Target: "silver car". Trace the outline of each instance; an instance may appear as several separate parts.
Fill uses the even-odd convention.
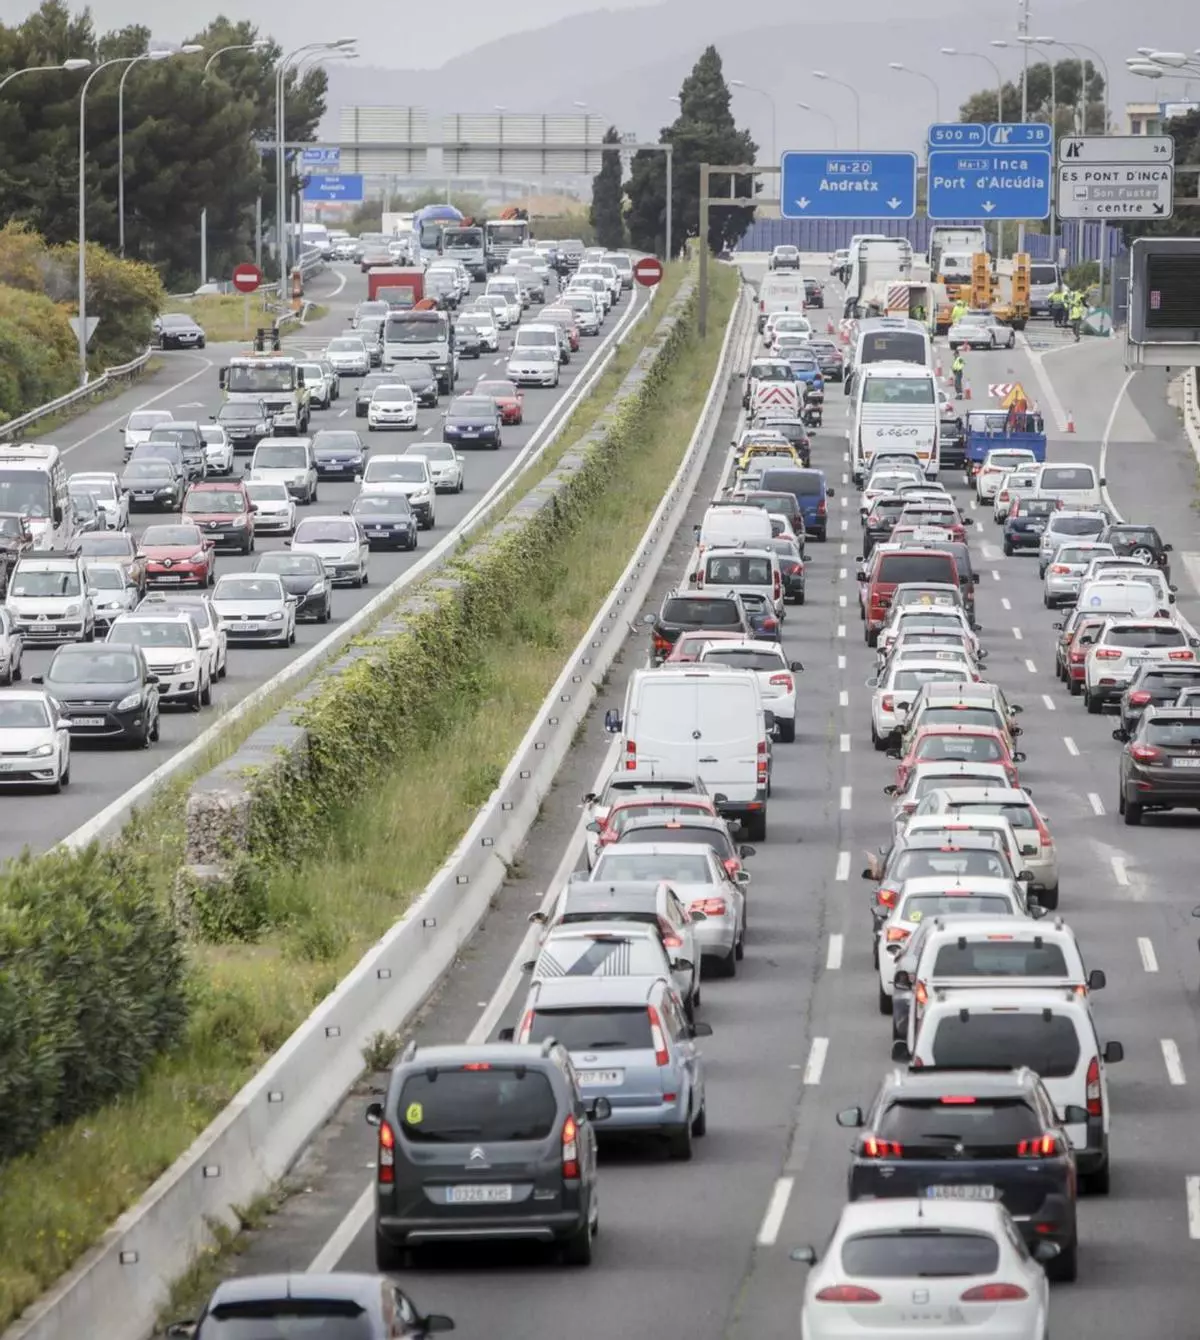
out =
[[[1040,577],[1044,579],[1049,565],[1054,555],[1062,544],[1094,541],[1110,522],[1104,512],[1062,510],[1050,514],[1040,542],[1038,557]]]
[[[1043,603],[1046,608],[1075,605],[1080,587],[1082,575],[1094,558],[1116,556],[1111,545],[1092,541],[1060,543],[1045,569],[1043,597]]]
[[[952,351],[963,349],[995,349],[1000,348],[1013,349],[1015,345],[1015,329],[1001,325],[991,313],[969,312],[949,328],[947,339]]]

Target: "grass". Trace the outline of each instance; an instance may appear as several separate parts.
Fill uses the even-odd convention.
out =
[[[183,1044],[156,1065],[136,1093],[48,1136],[35,1152],[6,1164],[0,1186],[0,1328],[7,1325],[74,1262],[189,1144],[424,888],[489,795],[569,653],[594,617],[599,597],[619,576],[680,461],[710,383],[738,282],[735,272],[716,268],[710,335],[702,344],[695,336],[662,385],[607,493],[563,545],[552,573],[515,603],[507,634],[482,645],[479,688],[449,731],[340,813],[323,853],[268,880],[271,921],[287,928],[251,946],[193,947],[192,1014]],[[168,898],[182,857],[182,814],[187,782],[157,798],[127,838],[144,856],[147,875]],[[239,1233],[225,1232],[211,1255],[236,1249]]]
[[[171,300],[170,311],[191,315],[203,329],[209,343],[232,343],[251,339],[258,326],[272,323],[275,313],[268,305],[264,292],[247,295],[206,295]],[[314,304],[309,310],[309,320],[314,321],[327,314],[327,309]]]

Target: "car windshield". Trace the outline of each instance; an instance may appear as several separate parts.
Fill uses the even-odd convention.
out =
[[[146,547],[162,546],[167,547],[200,547],[203,543],[203,537],[195,527],[186,525],[157,525],[147,527],[141,538],[141,544]]]
[[[449,417],[466,417],[470,418],[479,417],[491,418],[496,411],[492,399],[481,396],[464,396],[456,398],[452,403],[449,410]]]
[[[372,395],[372,400],[383,401],[411,402],[414,398],[412,390],[407,384],[399,383],[391,383],[377,388]]]
[[[274,552],[263,555],[257,566],[259,571],[274,573],[285,576],[308,576],[316,579],[323,576],[323,566],[319,557],[315,555],[280,552]]]
[[[360,495],[354,502],[351,509],[354,514],[395,517],[407,514],[411,509],[407,499],[402,495],[391,496],[379,495]]]
[[[920,724],[924,726],[937,724],[982,726],[1001,729],[1005,723],[1002,714],[994,708],[966,705],[942,705],[928,707],[921,715]]]
[[[902,1146],[907,1154],[910,1149],[922,1151],[915,1157],[994,1157],[998,1152],[1009,1158],[1021,1141],[1033,1139],[1043,1133],[1037,1114],[1024,1098],[969,1096],[947,1098],[907,1099],[891,1104],[880,1116],[879,1132]]]
[[[1043,1078],[1063,1078],[1073,1074],[1079,1061],[1080,1048],[1074,1020],[1065,1013],[1039,1007],[1036,1011],[1018,1010],[957,1010],[930,1021],[932,1036],[931,1049],[934,1065],[954,1067],[974,1067],[1031,1068]]]
[[[148,412],[136,412],[130,415],[126,426],[128,431],[139,432],[148,432],[158,425],[169,421],[170,416],[166,411],[158,412],[152,411]]]
[[[327,347],[328,352],[337,353],[355,353],[360,354],[364,353],[363,343],[360,338],[337,338],[332,340]]]
[[[78,551],[83,555],[129,556],[133,553],[134,547],[131,537],[125,533],[88,532],[78,537]]]
[[[243,423],[261,421],[265,416],[265,410],[259,405],[233,402],[222,406],[217,415],[219,420]]]
[[[447,461],[452,462],[456,460],[456,454],[453,447],[448,444],[418,444],[408,448],[405,454],[433,461]]]
[[[927,1230],[860,1234],[847,1239],[841,1246],[841,1269],[847,1277],[906,1280],[990,1276],[999,1269],[1000,1254],[998,1242],[988,1234],[932,1228]],[[907,1138],[903,1142],[906,1147],[911,1142]]]
[[[8,592],[10,596],[42,597],[75,596],[81,593],[79,574],[76,569],[44,569],[28,568],[21,566],[12,577]]]
[[[1061,535],[1071,535],[1078,536],[1098,534],[1105,529],[1105,520],[1100,517],[1074,516],[1053,516],[1048,524],[1048,531]]]
[[[125,469],[125,477],[132,480],[159,481],[173,479],[173,474],[168,464],[162,459],[143,459],[130,460]]]
[[[259,1301],[242,1301],[217,1306],[205,1316],[201,1329],[203,1340],[319,1340],[372,1340],[378,1333],[374,1322],[360,1306],[350,1300],[312,1298],[282,1299],[276,1297]]]
[[[43,729],[51,725],[46,703],[38,698],[31,697],[26,699],[16,699],[0,700],[0,730],[13,729]]]
[[[161,444],[175,444],[181,448],[194,446],[197,434],[197,429],[169,424],[155,426],[148,443],[156,445]]]
[[[660,941],[649,935],[627,936],[616,930],[610,932],[554,934],[547,938],[532,973],[535,978],[560,977],[625,977],[643,975],[656,976],[665,974],[669,967]]]
[[[552,1036],[571,1052],[611,1050],[654,1050],[648,1011],[645,1005],[634,1007],[584,1008],[535,1011],[528,1040],[532,1043],[539,1043]]]
[[[309,466],[306,448],[300,445],[261,445],[256,451],[251,468],[284,469],[306,470]]]
[[[47,672],[47,680],[52,683],[66,684],[126,683],[141,678],[137,658],[128,652],[97,647],[81,653],[65,652],[55,656]]]
[[[358,540],[357,529],[352,521],[335,518],[315,518],[301,521],[294,532],[293,544],[356,544]]]
[[[148,647],[185,648],[192,646],[191,625],[181,621],[117,620],[108,636],[112,642]]]
[[[186,495],[183,511],[190,514],[237,514],[245,511],[245,500],[240,490],[228,489],[193,489]]]
[[[502,381],[481,382],[475,387],[480,396],[510,398],[516,395],[516,388],[510,383]]]
[[[124,590],[130,583],[130,579],[122,568],[115,565],[97,565],[86,568],[87,585],[91,590]]]
[[[1141,742],[1152,745],[1180,748],[1193,748],[1200,747],[1200,720],[1174,719],[1147,721],[1140,737]]]
[[[678,624],[695,628],[741,626],[742,621],[735,601],[723,598],[705,599],[689,599],[673,598],[666,601],[662,614],[662,621],[671,624]]]
[[[902,882],[908,879],[931,876],[946,876],[958,879],[969,877],[1010,878],[1011,874],[1006,861],[998,852],[975,848],[961,849],[948,844],[944,849],[909,848],[899,853],[887,872],[890,881]],[[947,779],[937,779],[944,783]]]
[[[999,740],[989,735],[945,733],[925,736],[917,743],[915,758],[932,760],[943,759],[988,762],[1002,761],[1007,755]]]
[[[213,592],[213,600],[269,602],[280,603],[282,598],[278,580],[267,578],[258,579],[246,576],[229,576],[220,578]]]
[[[361,451],[363,444],[357,433],[350,431],[338,431],[322,430],[313,439],[314,450],[319,452],[323,450],[352,451]]]
[[[708,860],[699,854],[641,853],[634,851],[605,851],[594,870],[594,879],[606,881],[649,881],[666,880],[689,884],[708,884],[714,882]],[[635,845],[648,841],[662,842],[661,830],[655,829],[652,837],[639,830],[631,835]],[[686,841],[694,843],[698,836],[693,829]]]
[[[116,496],[116,489],[114,483],[108,480],[71,480],[69,484],[70,494],[75,497],[88,496],[94,499],[108,501],[114,500]]]
[[[715,647],[704,652],[701,659],[704,663],[713,662],[725,664],[735,667],[761,672],[782,673],[786,672],[787,667],[782,654],[776,651],[763,651],[746,648],[736,648]]]
[[[540,1069],[492,1064],[481,1064],[461,1067],[429,1068],[409,1074],[405,1081],[396,1105],[405,1139],[416,1144],[486,1144],[542,1140],[549,1136],[558,1116],[558,1105],[547,1076]]]
[[[428,470],[426,462],[419,457],[385,459],[379,458],[369,462],[364,478],[364,482],[377,484],[383,482],[419,483],[426,481]]]
[[[963,916],[978,915],[994,917],[1010,916],[1014,914],[1013,902],[1001,895],[928,893],[911,895],[905,898],[896,916],[901,920],[918,923],[926,918],[937,916]]]
[[[1065,978],[1071,975],[1062,949],[1058,944],[1048,943],[1043,936],[1036,940],[1020,940],[991,933],[985,939],[969,940],[964,936],[955,943],[940,946],[931,971],[936,977],[1046,977]]]

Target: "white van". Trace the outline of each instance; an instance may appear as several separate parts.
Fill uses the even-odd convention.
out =
[[[742,544],[749,545],[759,541],[768,541],[773,537],[769,514],[765,509],[755,506],[710,506],[706,511],[696,534],[698,545],[703,550],[717,546],[732,547]]]
[[[907,362],[869,363],[858,370],[856,381],[850,447],[855,482],[860,485],[869,475],[875,455],[881,451],[899,449],[917,456],[927,479],[936,479],[939,472],[940,414],[935,373],[930,368]]]
[[[773,608],[777,618],[782,619],[785,613],[782,576],[777,553],[773,550],[740,545],[736,547],[713,547],[705,550],[696,577],[695,585],[699,589],[710,587],[725,591],[729,590],[764,598]]]
[[[1037,494],[1061,498],[1065,506],[1078,510],[1100,509],[1104,504],[1102,492],[1107,480],[1098,477],[1096,470],[1089,464],[1078,462],[1042,463],[1037,470]]]
[[[1151,584],[1138,580],[1126,581],[1109,580],[1091,582],[1081,589],[1077,598],[1075,608],[1090,615],[1129,616],[1138,619],[1146,619],[1160,616],[1169,617],[1169,610],[1162,608],[1160,595]]]
[[[768,317],[777,312],[790,312],[803,313],[806,305],[806,291],[803,279],[799,274],[769,273],[761,282],[759,290],[759,303],[757,319],[757,330],[762,333]]]
[[[623,735],[622,756],[625,773],[656,772],[700,777],[723,817],[740,820],[748,841],[765,840],[770,760],[765,711],[758,681],[752,672],[723,669],[703,669],[689,666],[636,671],[629,681],[623,714],[606,713],[606,729]]]

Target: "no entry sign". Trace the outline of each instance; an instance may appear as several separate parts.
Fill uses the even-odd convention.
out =
[[[236,266],[232,273],[232,282],[236,290],[242,293],[252,293],[261,285],[263,277],[258,267],[252,263],[246,262]]]
[[[647,287],[653,287],[661,281],[663,273],[662,263],[655,257],[646,257],[636,262],[633,268],[634,276],[638,283]]]

